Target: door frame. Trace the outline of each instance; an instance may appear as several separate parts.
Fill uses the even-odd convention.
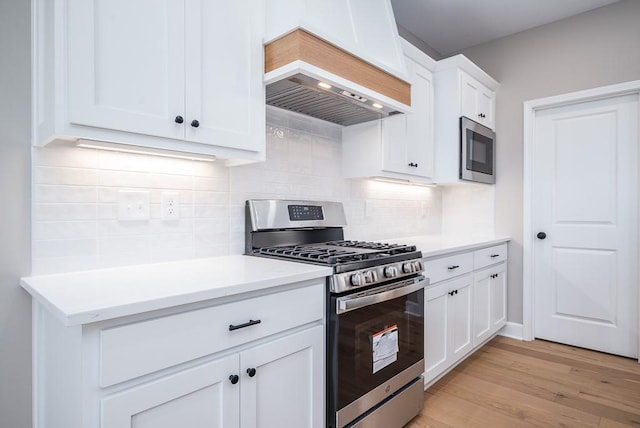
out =
[[[533,151],[535,120],[536,113],[541,110],[579,103],[615,97],[625,95],[636,95],[640,101],[640,80],[626,82],[559,95],[526,101],[523,106],[524,117],[523,136],[523,198],[523,340],[528,341],[534,340],[534,317],[535,291],[533,279],[534,254],[533,247],[534,243],[533,216],[532,211],[536,208],[533,199]],[[640,315],[638,321],[638,330],[640,335]],[[638,308],[640,308],[640,291],[638,297]],[[638,353],[640,363],[640,343]],[[637,119],[640,125],[640,112]],[[638,143],[640,146],[640,131]]]

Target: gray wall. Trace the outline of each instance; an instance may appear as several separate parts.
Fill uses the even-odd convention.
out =
[[[501,83],[497,97],[496,123],[497,137],[496,231],[513,236],[509,257],[509,283],[508,320],[517,323],[522,323],[523,161],[523,102],[529,100],[617,83],[640,79],[640,0],[627,0],[569,18],[461,51],[465,55]]]
[[[19,277],[30,273],[30,121],[30,2],[22,0],[1,0],[0,8],[0,193],[3,206],[0,212],[0,426],[8,428],[31,428],[31,308],[29,295],[19,287]]]

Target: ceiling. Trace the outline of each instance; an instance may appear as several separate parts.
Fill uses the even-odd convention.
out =
[[[463,49],[571,16],[613,3],[620,0],[391,0],[397,23],[444,56]]]

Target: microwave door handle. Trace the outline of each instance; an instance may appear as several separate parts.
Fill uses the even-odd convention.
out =
[[[337,299],[336,313],[339,314],[374,304],[384,302],[399,297],[410,294],[423,288],[430,282],[427,278],[420,276],[415,282],[406,286],[384,291],[377,293],[354,298],[345,297]]]

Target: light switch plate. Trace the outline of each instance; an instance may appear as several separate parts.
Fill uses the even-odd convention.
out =
[[[150,214],[149,191],[118,191],[118,220],[123,221],[135,221],[150,220]]]

